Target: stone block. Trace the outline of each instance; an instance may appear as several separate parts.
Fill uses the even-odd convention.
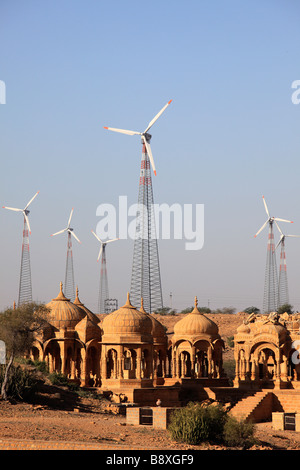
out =
[[[284,430],[284,412],[272,412],[272,426],[274,430]]]

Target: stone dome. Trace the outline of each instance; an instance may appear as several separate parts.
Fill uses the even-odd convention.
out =
[[[80,301],[79,296],[79,291],[77,286],[76,291],[76,297],[73,303],[75,305],[79,307],[83,310],[90,320],[96,324],[100,323],[100,319],[93,313]]]
[[[93,321],[86,315],[75,327],[75,329],[80,339],[85,343],[93,339],[95,339],[99,341],[101,340],[101,331],[98,325]]]
[[[103,332],[102,343],[117,343],[140,342],[152,342],[152,322],[148,315],[136,309],[130,302],[129,293],[127,295],[127,303],[119,309],[107,315],[102,322],[102,330]]]
[[[47,319],[50,324],[59,329],[62,328],[75,328],[76,324],[80,322],[86,315],[86,313],[82,309],[75,305],[68,299],[65,296],[62,290],[62,283],[60,283],[60,292],[56,298],[51,300],[46,306],[50,311]]]
[[[152,314],[148,314],[144,309],[143,302],[143,297],[141,300],[141,305],[140,312],[141,312],[147,315],[150,319],[152,323],[152,329],[151,333],[153,338],[154,343],[166,343],[167,339],[166,331],[164,327]]]
[[[251,329],[254,335],[256,336],[262,334],[266,334],[273,335],[273,336],[281,338],[286,336],[287,334],[287,330],[282,324],[269,322],[268,321],[264,322],[260,321],[261,322],[254,323]]]
[[[250,325],[248,325],[244,323],[242,323],[238,328],[237,326],[237,331],[238,333],[249,334],[251,330],[249,326]]]
[[[211,320],[207,318],[204,314],[200,312],[197,306],[198,305],[197,296],[195,299],[195,306],[192,312],[188,314],[174,325],[174,334],[176,337],[181,336],[195,336],[199,335],[218,336],[218,326]]]

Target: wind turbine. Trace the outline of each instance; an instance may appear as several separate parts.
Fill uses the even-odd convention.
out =
[[[101,264],[100,279],[99,293],[98,306],[98,313],[105,313],[105,301],[109,299],[108,280],[107,276],[106,255],[106,245],[120,239],[118,238],[108,240],[104,242],[98,237],[96,233],[92,230],[93,234],[100,243],[101,245],[98,256],[97,261],[98,262],[102,254]]]
[[[30,200],[27,204],[24,209],[15,208],[11,207],[3,206],[3,208],[17,212],[21,212],[24,218],[23,235],[22,244],[21,265],[19,287],[18,306],[26,302],[32,302],[32,292],[31,271],[30,262],[29,239],[29,232],[31,235],[31,230],[28,216],[30,212],[28,208],[40,191],[38,191]]]
[[[141,297],[143,298],[146,311],[151,312],[163,306],[161,282],[158,250],[153,207],[154,205],[150,164],[156,176],[156,169],[150,144],[151,136],[148,132],[157,120],[163,113],[173,100],[170,100],[156,115],[149,123],[144,132],[133,131],[108,127],[104,127],[105,129],[132,136],[137,135],[141,136],[142,146],[142,155],[139,184],[138,206],[136,228],[136,234],[134,247],[130,296],[134,305],[139,305]]]
[[[81,242],[75,234],[73,228],[70,226],[74,208],[72,208],[68,221],[67,227],[51,235],[51,236],[55,236],[59,234],[67,232],[68,236],[67,241],[67,254],[66,261],[65,284],[65,293],[66,297],[70,299],[73,302],[75,299],[75,293],[74,270],[73,264],[72,241],[72,235],[80,244]]]
[[[299,239],[300,235],[287,235],[282,232],[279,226],[275,220],[275,223],[281,235],[279,240],[275,248],[276,250],[281,244],[280,261],[279,277],[278,300],[278,307],[289,303],[288,285],[287,274],[286,258],[285,247],[285,237],[295,237]]]
[[[255,237],[269,224],[269,230],[267,252],[267,258],[265,276],[265,282],[263,304],[263,309],[264,313],[268,313],[272,312],[277,311],[278,305],[278,283],[276,263],[275,248],[274,242],[273,223],[278,221],[290,223],[294,223],[288,220],[279,218],[271,217],[265,200],[264,196],[262,196],[265,209],[268,217],[266,221],[258,231],[255,235]]]

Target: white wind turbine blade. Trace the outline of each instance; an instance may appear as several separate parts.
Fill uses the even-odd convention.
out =
[[[73,231],[70,231],[72,236],[74,236],[74,237],[80,244],[81,242],[78,238]]]
[[[276,221],[278,219],[274,219],[275,224],[278,230],[283,237],[283,234],[279,226]]]
[[[51,236],[55,236],[59,234],[63,233],[68,229],[64,229],[62,230],[57,232],[51,235]]]
[[[300,237],[300,235],[284,235],[287,237],[298,237],[296,238]]]
[[[92,230],[92,232],[93,234],[100,243],[103,243],[101,239],[97,236],[95,232]]]
[[[268,222],[268,220],[267,220],[258,231],[255,235],[255,237],[264,229]]]
[[[275,248],[275,251],[277,249],[279,245],[283,242],[285,236],[282,234],[279,241],[278,242]]]
[[[147,152],[148,155],[150,160],[153,171],[156,177],[156,170],[152,153],[150,145],[147,141],[144,135],[142,135],[142,139],[145,145]]]
[[[105,244],[119,240],[119,238],[114,238],[116,239],[110,239],[112,240],[105,241]]]
[[[71,210],[68,222],[68,227],[70,227],[70,224],[73,213],[74,208],[71,209],[73,210]]]
[[[20,212],[23,212],[23,209],[14,208],[10,207],[3,206],[1,207],[9,210]]]
[[[151,128],[156,121],[162,114],[165,110],[170,104],[172,101],[171,99],[159,112],[150,122],[148,125],[148,126],[144,132],[145,133]]]
[[[270,218],[269,212],[268,209],[264,196],[261,197],[263,197],[263,201],[266,212],[269,218]]]
[[[275,251],[280,244],[281,244],[284,239],[284,237],[285,237],[280,228],[275,219],[274,220],[275,224],[277,228],[281,235],[279,240],[275,248]]]
[[[28,207],[39,193],[41,191],[38,191],[31,199],[27,204],[24,209],[25,211]]]
[[[114,128],[108,127],[104,127],[104,129],[105,129],[116,132],[122,133],[128,135],[142,135],[141,132],[126,130]]]
[[[278,218],[274,218],[275,221],[280,221],[289,223],[293,223],[293,221],[289,221],[289,220]]]
[[[101,242],[101,247],[98,255],[97,262],[98,262],[101,256],[103,248],[103,244]]]
[[[24,217],[26,221],[29,231],[30,235],[31,234],[31,230],[28,217],[27,216],[25,212],[26,211],[23,211]]]

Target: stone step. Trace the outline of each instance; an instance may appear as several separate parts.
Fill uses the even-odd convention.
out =
[[[231,414],[237,418],[249,419],[253,414],[254,410],[258,407],[269,393],[268,391],[261,391],[263,392],[258,392],[253,395],[248,395],[250,396],[245,397],[239,402],[231,409]]]

